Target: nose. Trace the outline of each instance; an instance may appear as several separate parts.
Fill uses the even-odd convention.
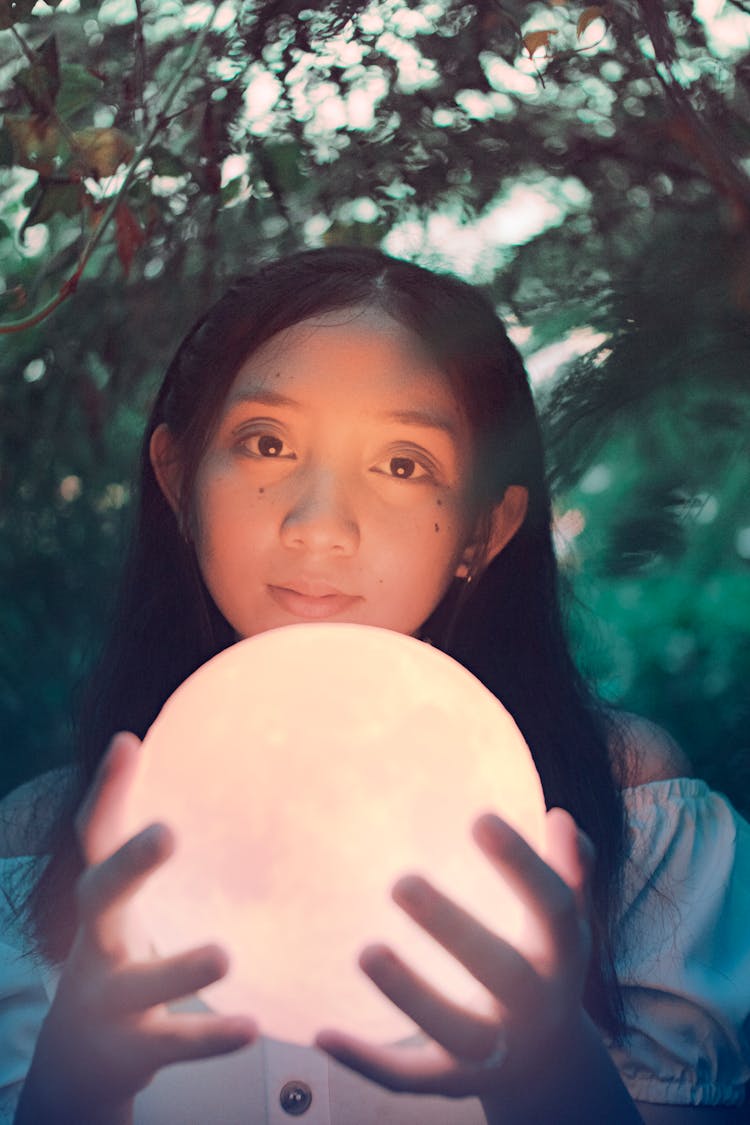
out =
[[[355,552],[359,543],[359,525],[354,513],[351,498],[334,472],[321,468],[311,470],[306,476],[300,489],[282,523],[281,536],[284,545],[292,549],[305,549],[314,554],[336,554],[348,556]]]

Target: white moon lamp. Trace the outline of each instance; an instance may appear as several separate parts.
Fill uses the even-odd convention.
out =
[[[232,646],[204,665],[173,693],[150,730],[114,845],[155,820],[169,823],[178,838],[176,852],[135,897],[135,915],[159,954],[167,955],[207,941],[220,941],[232,956],[229,976],[204,991],[205,1002],[215,1010],[253,1014],[266,1035],[306,1044],[321,1027],[338,1027],[386,1042],[414,1034],[414,1024],[377,991],[357,966],[357,953],[371,941],[387,941],[427,978],[459,1002],[486,1006],[488,997],[470,975],[392,902],[389,889],[401,874],[419,871],[498,933],[518,941],[524,909],[470,836],[476,815],[494,809],[543,852],[545,802],[529,750],[510,716],[487,689],[458,663],[425,643],[387,630],[350,624],[306,623],[270,631]]]

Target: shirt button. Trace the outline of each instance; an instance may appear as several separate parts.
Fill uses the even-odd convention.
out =
[[[279,1100],[284,1111],[293,1116],[299,1116],[306,1112],[312,1101],[312,1093],[310,1088],[305,1082],[294,1080],[285,1084],[280,1091]]]

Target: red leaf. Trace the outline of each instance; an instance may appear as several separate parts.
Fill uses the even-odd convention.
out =
[[[546,29],[528,32],[523,38],[523,44],[530,58],[533,58],[536,52],[543,48],[547,54],[549,47],[550,37],[558,32],[554,29]]]
[[[115,217],[116,221],[116,236],[118,256],[121,262],[126,277],[128,277],[136,251],[146,242],[146,237],[136,217],[126,203],[120,203],[117,208]]]
[[[591,23],[598,19],[604,19],[604,9],[600,6],[595,5],[586,8],[579,17],[576,30],[579,40]]]

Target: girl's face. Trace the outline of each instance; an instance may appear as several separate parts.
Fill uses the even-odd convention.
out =
[[[444,375],[426,355],[418,337],[380,310],[365,307],[317,316],[275,336],[247,359],[231,387],[212,440],[197,472],[192,515],[194,542],[203,576],[216,604],[241,638],[281,626],[308,621],[356,622],[414,634],[442,598],[462,564],[472,529],[467,517],[471,457],[469,429]]]

